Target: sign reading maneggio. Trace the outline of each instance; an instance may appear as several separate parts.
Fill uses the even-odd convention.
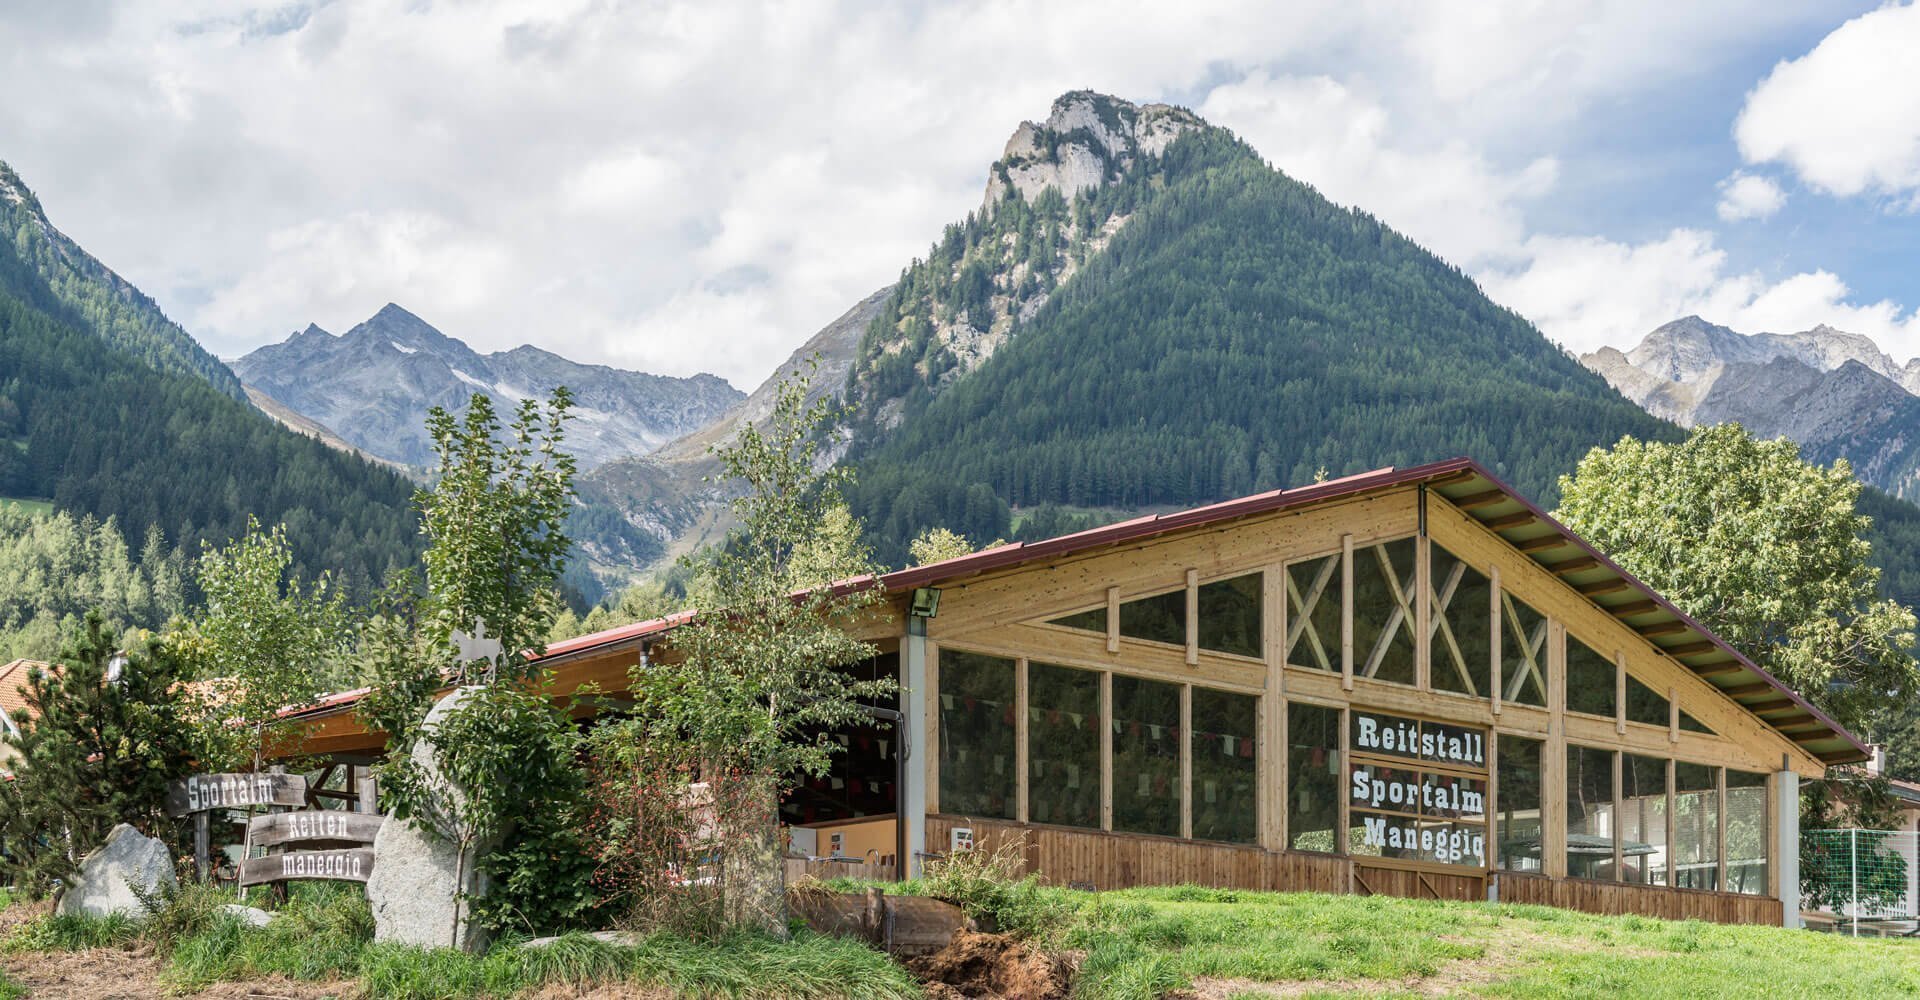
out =
[[[1486,859],[1487,734],[1483,730],[1356,710],[1351,713],[1350,748],[1347,795],[1351,818],[1350,847],[1354,854],[1449,865],[1484,867]]]
[[[238,885],[245,886],[291,880],[339,880],[365,883],[370,877],[374,864],[374,852],[369,847],[333,850],[292,852],[245,858],[240,863]]]
[[[209,810],[272,805],[299,807],[306,804],[308,787],[305,775],[268,773],[238,773],[189,776],[169,783],[166,803],[169,816],[180,817]]]

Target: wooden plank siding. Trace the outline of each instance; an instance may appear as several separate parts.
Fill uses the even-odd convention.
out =
[[[1675,920],[1695,919],[1726,924],[1778,925],[1780,918],[1780,902],[1772,897],[1689,889],[1681,889],[1579,879],[1556,880],[1536,875],[1502,872],[1494,876],[1501,902],[1543,905],[1603,915],[1638,915]]]

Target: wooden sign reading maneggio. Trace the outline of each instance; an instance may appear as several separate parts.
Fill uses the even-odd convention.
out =
[[[267,847],[292,843],[322,843],[330,845],[352,846],[372,843],[384,822],[382,815],[334,810],[306,810],[253,816],[249,821],[249,843],[254,846]]]
[[[238,885],[245,886],[290,880],[338,880],[365,883],[370,877],[374,864],[374,851],[370,848],[346,849],[281,853],[243,859],[240,865]]]
[[[299,807],[307,803],[307,782],[304,775],[265,773],[196,775],[170,782],[167,795],[167,808],[170,815],[176,817],[216,809],[271,805]]]

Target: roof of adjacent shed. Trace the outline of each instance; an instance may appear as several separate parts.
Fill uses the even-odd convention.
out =
[[[1870,751],[1854,735],[1470,458],[1457,458],[1401,469],[1389,468],[1169,513],[1150,515],[1039,541],[1009,543],[936,563],[839,582],[836,588],[854,590],[877,586],[892,594],[964,578],[1249,517],[1414,485],[1423,486],[1459,509],[1638,634],[1657,651],[1686,667],[1780,734],[1828,764],[1867,760]],[[538,659],[550,661],[655,638],[693,620],[691,611],[552,643]],[[288,715],[302,715],[353,703],[364,691],[336,695]]]

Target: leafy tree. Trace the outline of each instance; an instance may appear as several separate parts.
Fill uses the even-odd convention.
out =
[[[377,683],[361,709],[398,747],[411,748],[424,736],[432,739],[431,767],[408,752],[391,753],[376,769],[389,813],[457,846],[461,866],[472,860],[497,890],[468,902],[472,912],[458,915],[450,932],[457,943],[466,920],[496,929],[552,930],[580,911],[590,899],[585,845],[577,839],[584,781],[571,765],[579,738],[565,709],[544,693],[551,672],[535,669],[529,657],[543,648],[561,606],[555,590],[570,546],[564,530],[573,495],[574,458],[561,449],[570,397],[562,387],[547,404],[524,400],[509,427],[502,429],[487,396],[475,394],[460,419],[436,407],[428,420],[439,459],[433,487],[416,495],[427,537],[425,594],[414,595],[409,575],[395,579],[364,632]],[[498,672],[457,660],[450,643],[453,631],[474,632],[477,623],[502,643]],[[459,707],[426,732],[425,718],[443,687],[462,684]],[[524,819],[528,837],[501,850],[504,836]],[[456,880],[464,892],[468,880],[463,870]]]
[[[748,425],[732,443],[716,451],[726,477],[745,485],[730,505],[737,525],[724,543],[693,558],[695,590],[707,611],[670,638],[675,657],[663,657],[632,675],[639,719],[617,732],[631,740],[684,741],[712,783],[733,786],[720,797],[747,807],[723,810],[719,821],[729,828],[720,874],[726,923],[785,933],[784,879],[777,834],[778,799],[800,776],[825,774],[837,746],[817,735],[824,729],[863,721],[862,701],[891,691],[891,681],[864,681],[841,668],[871,656],[875,650],[848,630],[874,611],[879,597],[870,589],[837,589],[829,585],[873,571],[859,538],[857,523],[838,514],[843,473],[816,462],[817,442],[835,413],[828,401],[806,402],[809,373],[795,373],[778,384],[772,414],[764,427]]]
[[[943,527],[929,527],[909,544],[909,554],[914,565],[925,565],[970,554],[975,550],[965,536],[957,534]]]
[[[1907,895],[1907,861],[1886,831],[1900,829],[1904,811],[1886,779],[1850,769],[1835,768],[1822,780],[1807,783],[1802,790],[1800,808],[1800,887],[1804,905],[1839,913],[1849,905],[1871,910],[1905,903]]]
[[[164,812],[167,782],[186,774],[191,762],[188,734],[173,693],[182,673],[177,658],[161,643],[150,638],[121,653],[101,617],[91,613],[73,635],[56,668],[31,670],[23,694],[29,710],[17,736],[6,735],[6,742],[17,751],[13,780],[0,783],[0,843],[17,885],[38,896],[58,880],[69,877],[85,854],[104,842],[114,826],[122,821],[178,847],[178,826]]]
[[[250,516],[246,534],[223,548],[206,550],[198,563],[196,578],[206,604],[171,639],[202,681],[195,710],[195,753],[203,768],[218,771],[260,768],[264,729],[280,709],[308,704],[335,679],[332,663],[352,645],[352,630],[344,598],[325,574],[305,585],[292,572],[293,556],[282,526],[267,530]]]
[[[1791,441],[1757,442],[1735,424],[1697,429],[1679,444],[1622,438],[1611,450],[1593,450],[1561,484],[1561,520],[1768,670],[1806,694],[1843,724],[1860,725],[1879,704],[1905,701],[1920,678],[1912,655],[1915,621],[1912,611],[1878,596],[1879,570],[1870,563],[1869,522],[1855,508],[1862,489],[1844,461],[1823,469],[1803,462]]]

